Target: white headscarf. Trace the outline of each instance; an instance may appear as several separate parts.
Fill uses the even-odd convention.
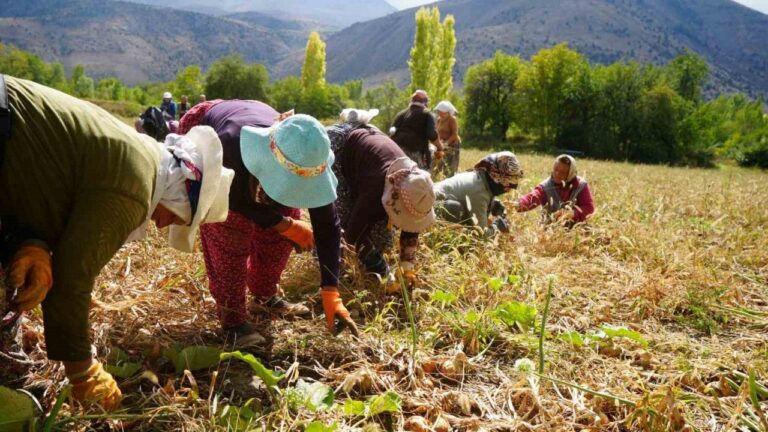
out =
[[[186,187],[186,180],[201,181],[198,177],[199,171],[202,171],[203,165],[202,157],[198,151],[196,145],[187,137],[175,134],[169,134],[165,140],[165,148],[170,156],[158,170],[163,171],[166,177],[165,188],[162,193],[159,203],[182,219],[186,224],[190,223],[192,216],[192,211]],[[197,174],[190,166],[195,166],[199,170]]]
[[[355,123],[368,124],[379,112],[379,110],[375,108],[367,110],[351,108],[345,108],[340,114],[340,118],[342,122],[351,123]]]
[[[191,142],[182,136],[170,134],[166,138],[165,143],[160,143],[152,140],[153,144],[161,148],[161,157],[157,170],[155,187],[146,220],[130,234],[126,242],[134,241],[146,237],[146,231],[152,215],[160,203],[187,223],[191,220],[191,206],[185,184],[188,169],[177,162],[174,156],[174,150],[189,160],[195,160],[185,149],[191,150],[191,153],[199,158],[199,154],[193,149],[189,149]],[[179,149],[175,150],[171,147],[178,144]]]
[[[454,105],[449,101],[446,100],[442,100],[444,101],[439,102],[436,107],[436,111],[445,112],[447,112],[453,115],[459,114],[458,113],[458,112]]]

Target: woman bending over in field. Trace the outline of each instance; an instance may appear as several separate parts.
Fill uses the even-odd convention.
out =
[[[16,312],[28,311],[42,304],[45,341],[48,359],[62,361],[75,399],[84,404],[97,404],[108,410],[118,408],[123,396],[113,378],[94,357],[89,336],[89,312],[95,279],[103,268],[125,242],[142,236],[150,219],[160,228],[170,226],[170,246],[191,253],[198,225],[205,222],[218,222],[226,218],[227,194],[234,173],[222,167],[221,145],[214,131],[208,127],[195,128],[185,137],[170,134],[164,144],[137,132],[97,106],[32,82],[5,76],[11,120],[10,138],[0,137],[5,146],[0,174],[0,218],[32,232],[51,249],[33,243],[22,246],[16,253],[18,271],[29,275],[10,280],[19,289],[11,301]]]
[[[429,173],[418,168],[416,163],[409,159],[401,148],[391,139],[369,123],[379,110],[365,110],[345,109],[341,114],[342,122],[327,128],[336,159],[332,169],[339,180],[337,205],[346,242],[355,246],[358,255],[367,272],[376,275],[389,293],[399,292],[400,287],[394,274],[382,253],[393,246],[393,226],[401,229],[399,245],[400,269],[408,282],[413,283],[416,277],[415,257],[418,246],[419,233],[427,229],[435,221],[433,184]]]
[[[285,317],[307,315],[310,311],[304,304],[290,302],[281,295],[278,285],[293,250],[307,252],[316,247],[320,268],[319,288],[329,330],[340,330],[345,327],[357,334],[357,329],[337,291],[341,230],[335,207],[337,179],[331,168],[334,158],[325,129],[317,120],[307,115],[282,115],[265,103],[249,100],[215,100],[197,104],[182,118],[180,129],[182,133],[195,124],[212,126],[222,142],[225,165],[236,172],[229,196],[229,213],[226,221],[204,227],[201,236],[210,290],[216,302],[218,315],[226,337],[242,347],[263,344],[266,340],[251,323],[247,302],[247,292],[253,297],[251,312],[261,311]],[[300,208],[308,208],[311,224],[301,220]]]

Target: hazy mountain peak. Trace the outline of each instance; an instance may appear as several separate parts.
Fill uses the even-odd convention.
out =
[[[221,15],[228,15],[244,12],[257,12],[284,20],[297,20],[314,21],[326,26],[342,28],[357,22],[365,21],[383,16],[398,10],[384,0],[284,0],[277,2],[270,0],[218,0],[213,7],[210,2],[202,0],[178,0],[171,4],[164,0],[126,0],[133,2],[161,6],[169,6],[178,9]]]

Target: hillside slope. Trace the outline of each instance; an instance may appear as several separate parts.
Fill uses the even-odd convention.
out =
[[[361,22],[377,18],[397,11],[398,10],[384,0],[285,0],[278,2],[267,0],[219,0],[214,3],[202,0],[182,0],[171,3],[163,0],[127,0],[130,1],[158,6],[166,6],[181,9],[223,15],[244,12],[257,12],[284,19],[314,21],[326,26],[331,26],[339,29],[350,25],[356,22]]]
[[[493,0],[446,0],[439,3],[441,15],[453,14],[456,19],[457,57],[456,78],[461,80],[467,67],[491,56],[497,49],[527,58],[539,50],[564,41],[594,62],[606,63],[630,59],[643,62],[664,63],[687,47],[703,56],[712,65],[713,83],[721,91],[743,90],[753,95],[768,94],[768,16],[727,0],[581,0],[565,2],[554,0],[509,0],[501,2]],[[363,77],[370,83],[391,76],[408,79],[407,61],[414,34],[414,8],[368,22],[354,25],[330,36],[327,47],[328,79],[336,82]],[[278,67],[277,74],[295,73],[300,65],[291,56]]]
[[[202,14],[121,2],[86,0],[74,0],[63,2],[52,0],[30,0],[23,2],[11,0],[0,0],[0,42],[13,44],[22,49],[33,52],[48,61],[61,61],[67,69],[77,64],[86,64],[88,73],[96,77],[116,75],[130,85],[149,80],[171,80],[177,71],[189,64],[208,65],[219,57],[232,53],[240,53],[247,61],[261,62],[269,66],[292,49],[288,43],[296,38],[258,25]]]

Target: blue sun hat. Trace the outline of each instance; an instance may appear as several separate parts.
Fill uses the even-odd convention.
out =
[[[330,148],[330,141],[326,131],[321,123],[309,115],[296,114],[268,128],[259,128],[247,126],[242,128],[240,142],[242,159],[249,172],[255,176],[268,196],[275,201],[286,206],[296,208],[311,208],[322,207],[335,201],[337,197],[336,188],[338,181],[331,169],[334,161],[334,155]]]

